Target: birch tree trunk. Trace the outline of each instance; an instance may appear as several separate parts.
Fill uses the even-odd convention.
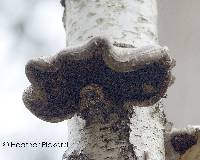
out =
[[[166,119],[163,108],[163,98],[168,87],[172,82],[171,70],[174,66],[174,62],[167,53],[167,48],[159,46],[158,42],[157,27],[157,11],[156,0],[66,0],[61,2],[65,8],[63,20],[66,32],[67,40],[67,49],[60,52],[55,56],[39,58],[30,60],[26,65],[25,69],[26,75],[31,84],[24,92],[23,97],[24,103],[28,110],[37,117],[45,121],[53,123],[60,122],[68,118],[69,140],[69,147],[63,156],[63,160],[156,160],[174,160],[178,159],[183,160],[200,160],[200,127],[189,127],[185,129],[174,129]]]
[[[69,144],[69,148],[66,152],[63,157],[64,160],[77,159],[91,159],[100,160],[107,159],[123,160],[127,159],[140,160],[164,160],[165,158],[164,140],[163,133],[165,119],[162,102],[160,101],[157,103],[149,107],[142,107],[132,103],[126,103],[122,106],[128,110],[128,114],[122,118],[115,114],[114,113],[108,123],[104,124],[98,122],[98,120],[94,121],[88,126],[84,120],[77,115],[68,121]],[[116,49],[118,54],[122,54],[125,52],[119,52],[123,49],[127,49],[127,53],[130,48],[139,48],[148,45],[158,45],[157,22],[157,7],[156,0],[76,0],[65,0],[65,11],[63,19],[66,32],[67,46],[71,46],[87,42],[89,40],[94,37],[103,36],[108,38]],[[120,57],[124,55],[116,55]]]

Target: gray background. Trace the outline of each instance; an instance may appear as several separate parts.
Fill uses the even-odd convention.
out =
[[[170,50],[171,55],[176,58],[177,64],[174,71],[176,78],[175,84],[168,90],[168,97],[166,107],[166,112],[169,120],[175,123],[178,127],[183,127],[189,124],[194,125],[200,124],[200,73],[200,22],[200,0],[158,0],[159,16],[159,34],[160,44],[168,46]]]

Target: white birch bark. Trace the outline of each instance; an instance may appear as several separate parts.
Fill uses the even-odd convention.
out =
[[[153,44],[157,44],[158,40],[157,29],[157,7],[156,0],[100,0],[66,0],[66,5],[64,22],[66,29],[67,45],[75,45],[80,42],[84,42],[93,37],[98,36],[104,36],[108,37],[114,41],[132,44],[136,47],[138,47]]]
[[[118,117],[113,114],[113,119],[107,124],[103,124],[96,122],[87,127],[84,120],[77,116],[68,121],[69,144],[69,148],[63,157],[65,160],[70,159],[69,155],[83,154],[81,156],[88,156],[89,159],[101,160],[106,159],[117,159],[122,160],[127,158],[141,160],[147,159],[152,160],[165,160],[164,140],[163,133],[165,118],[163,111],[163,106],[160,101],[153,106],[147,107],[132,106],[134,105],[130,103],[126,103],[123,107],[131,109],[131,114],[129,122],[124,121],[124,123],[130,123],[130,134],[125,138],[120,141],[118,132],[111,130],[112,126],[117,122]],[[124,43],[137,48],[143,46],[151,44],[156,45],[158,44],[157,26],[157,7],[156,0],[78,0],[65,0],[65,6],[64,23],[66,31],[67,46],[75,45],[87,41],[93,37],[100,36],[108,37],[114,43]],[[120,48],[115,47],[120,51]],[[122,121],[120,127],[122,128]]]

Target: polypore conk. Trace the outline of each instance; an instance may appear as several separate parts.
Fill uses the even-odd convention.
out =
[[[95,84],[101,87],[102,91],[113,104],[121,106],[125,102],[130,102],[134,105],[141,106],[150,106],[154,104],[164,96],[172,78],[171,70],[174,65],[174,62],[167,53],[168,49],[158,46],[151,46],[140,48],[128,48],[128,58],[124,56],[120,56],[116,47],[108,39],[100,37],[96,37],[83,45],[72,48],[68,48],[60,52],[56,55],[47,59],[43,58],[32,60],[27,63],[25,73],[32,85],[23,93],[23,100],[25,105],[34,115],[43,120],[51,122],[59,122],[72,117],[76,113],[80,114],[80,93],[83,88],[91,84]],[[120,52],[127,52],[127,48],[120,48]]]
[[[193,126],[189,126],[186,128],[180,129],[172,128],[172,129],[167,131],[166,134],[165,138],[166,152],[167,157],[169,157],[169,159],[191,160],[199,160],[200,156],[200,131],[198,127]]]

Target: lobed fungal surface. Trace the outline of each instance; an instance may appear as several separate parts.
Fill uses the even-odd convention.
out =
[[[23,95],[23,100],[25,105],[34,115],[43,120],[51,122],[59,122],[72,117],[76,113],[80,113],[80,92],[86,85],[95,84],[101,87],[103,92],[113,104],[121,106],[125,102],[130,102],[138,106],[148,106],[152,105],[161,99],[165,94],[172,78],[171,70],[174,65],[174,62],[167,53],[167,49],[159,46],[148,46],[141,48],[127,48],[120,48],[120,52],[125,53],[119,56],[118,51],[119,53],[118,47],[114,46],[107,38],[95,37],[85,44],[75,47],[70,47],[60,52],[55,56],[30,60],[27,64],[25,70],[27,77],[31,83],[31,86],[26,89]]]

